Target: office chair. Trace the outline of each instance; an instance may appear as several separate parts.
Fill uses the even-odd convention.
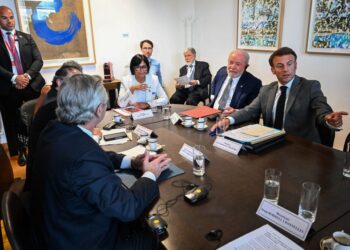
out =
[[[348,143],[350,143],[350,133],[349,133],[346,138],[344,143],[343,152],[350,152],[350,145],[348,148]]]
[[[6,191],[3,196],[2,203],[2,210],[5,230],[10,244],[13,250],[27,250],[31,249],[31,242],[30,238],[31,234],[30,219],[22,202],[20,198],[14,192],[10,191]]]
[[[316,127],[320,136],[321,142],[321,144],[329,147],[333,147],[333,145],[335,137],[335,132],[334,130],[318,124],[316,124]]]

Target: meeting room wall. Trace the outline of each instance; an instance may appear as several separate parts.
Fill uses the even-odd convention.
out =
[[[285,9],[283,21],[282,41],[281,45],[290,47],[294,49],[298,56],[298,65],[297,74],[306,78],[320,80],[323,92],[327,97],[328,102],[335,111],[345,110],[350,112],[350,103],[349,99],[350,87],[350,73],[349,69],[350,61],[350,56],[311,54],[305,53],[309,14],[310,0],[287,0],[285,3]],[[211,71],[214,75],[220,67],[227,64],[227,57],[229,52],[237,47],[237,12],[238,0],[221,0],[217,1],[207,0],[195,0],[194,8],[195,12],[193,28],[193,45],[201,54],[202,58],[209,62]],[[268,59],[271,53],[250,51],[250,65],[248,70],[262,80],[264,84],[268,84],[277,78],[272,74],[268,63]],[[342,149],[346,135],[350,132],[350,116],[345,116],[344,119],[343,131],[337,132],[334,146],[339,149]]]
[[[213,77],[221,66],[226,65],[228,53],[237,46],[237,0],[220,0],[216,1],[208,0],[131,0],[127,1],[117,0],[90,0],[96,57],[96,65],[90,65],[84,66],[84,72],[90,74],[103,74],[102,64],[110,60],[113,64],[115,77],[119,79],[128,72],[128,65],[132,56],[139,51],[139,41],[146,38],[150,39],[155,43],[153,56],[161,62],[163,76],[167,92],[170,96],[174,91],[173,79],[178,73],[178,68],[184,64],[182,53],[185,47],[193,45],[197,51],[197,59],[209,62]],[[310,0],[285,1],[285,11],[283,21],[282,46],[291,46],[298,55],[298,75],[311,79],[316,79],[321,82],[323,90],[334,110],[345,110],[350,111],[350,104],[348,94],[350,89],[349,74],[350,56],[345,56],[305,54],[305,50]],[[250,52],[251,59],[248,70],[262,80],[265,85],[276,79],[270,70],[268,63],[269,52],[255,52]],[[350,116],[344,118],[344,130],[336,134],[335,148],[341,148],[345,138],[350,129]],[[49,83],[56,69],[43,69],[42,74]],[[2,4],[8,5],[15,10],[14,0],[3,0]]]

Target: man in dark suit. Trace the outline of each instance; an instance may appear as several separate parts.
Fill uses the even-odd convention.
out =
[[[41,89],[45,83],[44,79],[39,72],[44,64],[37,46],[31,36],[22,32],[15,30],[15,19],[12,10],[5,6],[0,6],[0,24],[1,28],[0,49],[0,109],[3,119],[8,145],[11,156],[18,154],[18,147],[17,134],[19,118],[19,108],[24,102],[39,97]]]
[[[233,112],[236,109],[242,109],[253,101],[258,94],[262,85],[261,80],[257,78],[247,71],[246,70],[249,65],[249,54],[242,50],[236,50],[229,53],[227,67],[222,67],[217,73],[212,83],[211,102],[208,106],[218,109],[223,110],[223,114],[226,116]]]
[[[63,82],[58,93],[57,101],[58,105],[57,112],[58,121],[51,122],[41,134],[38,144],[38,159],[35,163],[31,195],[31,219],[33,223],[34,245],[36,249],[157,249],[159,245],[157,238],[148,230],[140,227],[127,230],[124,223],[137,220],[141,215],[159,195],[158,185],[156,179],[168,167],[170,160],[165,154],[150,156],[148,152],[131,160],[116,156],[115,161],[111,161],[109,155],[104,152],[92,137],[92,130],[104,117],[106,110],[108,98],[100,79],[83,74],[74,76]],[[113,173],[115,169],[130,167],[130,163],[135,168],[141,170],[143,174],[130,189],[124,187],[119,177]]]
[[[189,80],[189,84],[183,85],[176,81],[176,92],[172,95],[170,99],[170,103],[177,104],[182,104],[186,103],[188,105],[198,105],[199,101],[204,101],[208,96],[208,87],[210,84],[212,76],[209,69],[209,64],[205,62],[195,60],[196,56],[196,52],[194,48],[187,48],[184,53],[186,63],[187,64],[180,68],[180,77],[187,76]]]
[[[273,52],[269,59],[272,73],[276,76],[278,81],[262,87],[258,95],[251,104],[242,109],[231,114],[228,118],[221,122],[226,128],[231,124],[237,124],[257,119],[262,114],[264,125],[280,129],[284,129],[287,133],[303,137],[308,140],[319,143],[322,141],[315,124],[337,130],[342,124],[342,115],[347,115],[347,112],[333,112],[322,92],[319,81],[305,79],[296,75],[297,63],[297,55],[293,50],[287,47],[283,47]],[[213,132],[218,125],[216,124],[211,129]]]

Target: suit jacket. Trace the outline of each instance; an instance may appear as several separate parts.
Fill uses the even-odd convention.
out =
[[[193,79],[195,80],[199,80],[200,81],[200,85],[196,85],[192,91],[194,91],[199,92],[202,98],[202,99],[206,99],[208,96],[208,86],[209,86],[211,82],[212,76],[209,69],[209,65],[207,62],[199,61],[195,61],[195,70]],[[184,76],[187,75],[187,65],[185,65],[180,68],[180,76]],[[183,89],[178,89],[181,91],[189,91],[189,89],[181,88]]]
[[[257,78],[250,73],[246,71],[244,71],[240,78],[238,82],[230,103],[230,106],[233,108],[239,109],[243,108],[252,102],[258,94],[262,84],[261,80]],[[225,81],[227,77],[227,67],[222,67],[217,73],[212,83],[212,90],[211,94],[214,95],[214,99],[208,106],[213,107],[216,100]]]
[[[30,35],[19,31],[16,31],[17,38],[19,43],[19,51],[22,65],[24,72],[30,75],[31,79],[29,85],[34,91],[39,92],[45,83],[45,81],[41,74],[39,73],[43,65],[43,61],[39,50],[35,42]],[[11,78],[13,77],[11,59],[10,61],[10,56],[3,38],[1,36],[0,41],[0,95],[7,95],[10,91],[12,85]]]
[[[291,88],[285,110],[285,115],[284,128],[287,133],[303,137],[311,141],[320,143],[321,141],[316,125],[326,126],[324,119],[325,115],[332,112],[332,108],[327,103],[326,97],[324,96],[319,82],[317,81],[305,79],[296,75]],[[271,127],[273,126],[273,120],[272,111],[276,93],[278,88],[278,82],[274,82],[262,87],[259,94],[251,104],[231,115],[237,124],[251,120],[257,119],[262,114],[264,125]]]
[[[108,156],[92,138],[75,125],[69,125],[58,122],[51,122],[41,134],[38,144],[38,156],[33,173],[33,179],[31,196],[31,218],[33,223],[37,249],[114,249],[117,243],[119,222],[133,221],[138,218],[141,214],[159,194],[158,184],[150,179],[142,177],[129,189],[123,187],[120,178],[115,175],[113,165]]]

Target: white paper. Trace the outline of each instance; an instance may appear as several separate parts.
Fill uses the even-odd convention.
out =
[[[260,250],[268,250],[272,249],[277,250],[302,250],[302,248],[270,226],[269,225],[265,225],[257,229],[221,247],[219,250],[245,250],[249,249]]]
[[[114,109],[112,110],[118,113],[123,116],[131,116],[131,112],[125,110],[125,109],[120,108],[118,109]]]
[[[174,125],[180,120],[182,123],[183,121],[183,120],[175,111],[170,117],[170,119],[173,125]]]
[[[242,144],[226,139],[223,137],[217,137],[215,141],[214,142],[213,146],[214,146],[221,149],[226,151],[235,155],[238,155],[240,151],[241,147],[242,149]]]
[[[185,76],[182,76],[174,79],[179,83],[179,84],[185,86],[183,87],[188,88],[192,86],[189,84],[190,80],[187,76],[186,74]]]
[[[291,234],[300,239],[305,240],[310,229],[312,224],[311,222],[301,217],[282,207],[263,199],[256,213],[261,217],[272,223]]]
[[[188,144],[184,143],[179,152],[179,154],[188,160],[192,162],[193,160],[193,147],[189,146]]]
[[[134,112],[133,111],[132,116],[134,120],[139,120],[141,119],[153,117],[153,114],[151,109],[146,109],[148,110],[137,111],[139,112]]]
[[[138,124],[134,130],[134,133],[138,135],[139,136],[146,135],[150,136],[152,132],[152,130]]]
[[[146,149],[145,148],[145,147],[141,145],[138,145],[128,150],[120,152],[120,153],[132,158],[144,153]]]
[[[105,141],[103,138],[104,135],[112,134],[115,133],[126,132],[125,128],[121,128],[123,129],[112,129],[107,131],[105,130],[101,130],[102,134],[102,137],[100,143],[99,141],[99,145],[103,146],[108,145],[114,145],[123,144],[129,141],[129,136],[127,133],[128,138],[116,139],[117,140]]]

